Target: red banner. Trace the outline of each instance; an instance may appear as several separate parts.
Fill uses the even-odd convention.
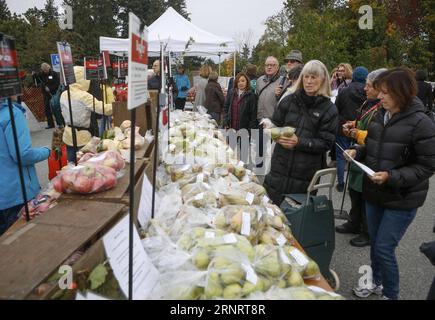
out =
[[[137,63],[144,64],[148,64],[148,43],[143,39],[142,39],[135,34],[133,32],[132,37],[132,51],[131,49],[132,55],[132,61]]]

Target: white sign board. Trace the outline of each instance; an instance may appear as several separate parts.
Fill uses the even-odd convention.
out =
[[[138,212],[138,220],[141,226],[144,228],[147,226],[151,219],[152,205],[152,198],[153,188],[147,176],[148,175],[144,175],[142,190],[140,197],[140,200]],[[159,203],[160,205],[160,200],[157,193],[155,195],[155,212],[157,212]]]
[[[141,105],[146,103],[148,96],[147,80],[148,60],[148,31],[146,27],[141,31],[141,20],[131,12],[129,14],[129,48],[128,71],[128,101],[127,106],[129,110],[133,109]]]
[[[129,216],[127,215],[103,237],[103,241],[107,257],[117,280],[125,296],[128,297],[129,287]],[[136,228],[134,226],[133,231],[133,293],[133,300],[142,300],[147,299],[159,280],[159,273],[150,260],[142,245]]]
[[[55,72],[59,73],[61,72],[60,59],[58,54],[51,54],[51,60],[52,70]]]

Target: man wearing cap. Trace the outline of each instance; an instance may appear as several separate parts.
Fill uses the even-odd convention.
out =
[[[276,89],[275,94],[279,97],[283,96],[282,95],[284,91],[285,92],[287,88],[291,87],[292,83],[292,80],[288,78],[288,75],[290,71],[296,68],[300,68],[303,67],[303,60],[301,51],[297,50],[291,50],[284,60],[285,64],[284,69],[285,67],[285,73],[284,77],[280,83],[280,84]]]

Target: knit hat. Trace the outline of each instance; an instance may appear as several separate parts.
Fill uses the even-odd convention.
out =
[[[301,62],[299,63],[303,63],[302,55],[301,51],[297,50],[291,50],[289,54],[285,57],[284,62],[286,62],[286,63],[290,60],[295,60]]]
[[[352,76],[352,81],[355,82],[365,83],[369,72],[367,68],[359,66],[354,69]]]

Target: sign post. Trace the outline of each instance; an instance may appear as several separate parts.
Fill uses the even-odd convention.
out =
[[[127,109],[131,111],[131,127],[132,133],[131,137],[130,158],[130,164],[129,207],[130,211],[129,240],[129,292],[128,296],[129,300],[133,299],[133,254],[134,202],[134,196],[135,176],[134,172],[135,162],[135,138],[136,116],[136,108],[146,103],[148,95],[147,82],[148,56],[148,31],[144,24],[137,16],[130,12],[129,15],[129,51],[128,70],[129,80]]]
[[[76,131],[74,126],[72,110],[71,102],[70,85],[76,82],[74,71],[73,59],[71,49],[69,44],[65,42],[57,42],[57,46],[59,54],[61,69],[61,82],[66,86],[67,90],[68,100],[70,119],[70,124],[72,132],[73,143],[74,157],[74,162],[77,167],[77,155],[76,157],[77,149],[77,140]]]
[[[25,186],[23,169],[16,127],[12,101],[10,97],[13,96],[22,94],[18,71],[18,60],[15,45],[15,41],[13,38],[0,33],[0,97],[7,97],[9,112],[17,160],[20,181],[27,222],[30,220],[27,195]]]

